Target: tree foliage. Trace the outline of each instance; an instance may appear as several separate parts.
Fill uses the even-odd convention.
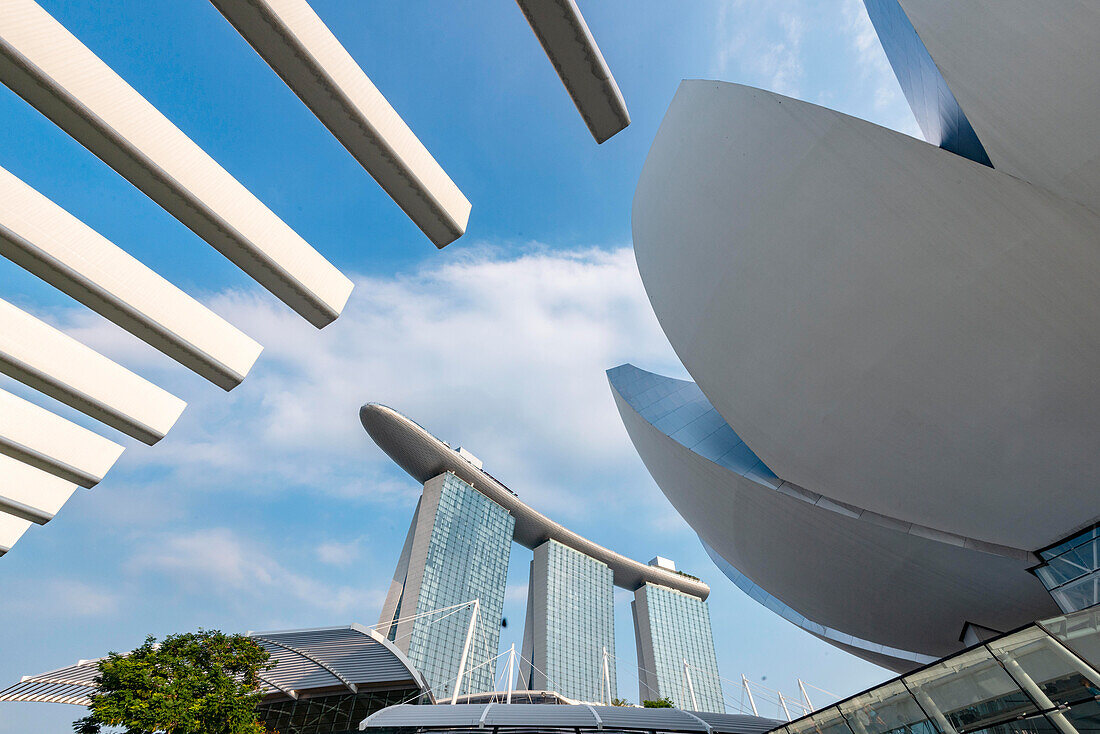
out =
[[[201,630],[194,633],[171,635],[158,644],[153,636],[148,636],[143,645],[128,654],[112,653],[98,663],[97,692],[91,696],[90,715],[73,723],[75,734],[97,734],[103,726],[122,727],[127,734],[263,734],[265,729],[256,716],[256,707],[261,700],[259,674],[274,667],[268,652],[246,636]]]
[[[632,706],[628,700],[620,698],[612,698],[611,705],[617,707],[627,707]]]
[[[654,700],[643,700],[643,707],[648,708],[675,708],[673,703],[668,697],[664,697]]]

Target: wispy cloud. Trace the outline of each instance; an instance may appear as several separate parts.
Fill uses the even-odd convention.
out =
[[[261,547],[226,528],[210,528],[161,536],[154,545],[144,548],[129,561],[128,568],[134,574],[155,573],[168,577],[172,583],[199,590],[208,595],[217,593],[248,597],[252,600],[270,600],[288,597],[306,605],[338,615],[345,615],[378,606],[385,594],[380,590],[328,585],[314,577],[286,568]]]
[[[329,541],[319,544],[315,550],[315,555],[320,562],[339,567],[348,567],[360,559],[362,539],[358,538],[347,542]]]
[[[46,616],[71,617],[98,617],[111,615],[118,611],[122,600],[121,595],[112,589],[71,578],[53,578],[42,580],[24,593],[15,593],[4,603],[4,611],[8,613],[32,615],[36,617]]]
[[[524,583],[522,584],[511,584],[507,586],[505,597],[506,601],[524,604],[526,603],[528,591],[528,584]]]
[[[812,17],[799,0],[782,0],[782,2],[750,3],[743,0],[734,0],[720,6],[715,26],[717,37],[713,76],[722,79],[730,79],[760,87],[788,96],[799,97],[805,78],[803,43],[805,32]]]
[[[395,278],[358,277],[354,296],[340,320],[319,332],[272,300],[255,293],[226,292],[213,298],[210,305],[266,346],[259,363],[247,380],[229,395],[196,383],[158,355],[132,349],[117,353],[115,328],[81,316],[67,325],[70,332],[189,398],[189,408],[168,437],[154,448],[137,447],[125,455],[119,470],[154,472],[191,492],[207,490],[263,493],[264,497],[290,492],[345,501],[413,505],[415,488],[370,441],[358,423],[357,409],[363,402],[380,401],[406,413],[452,444],[469,446],[527,499],[581,512],[598,497],[573,493],[580,480],[611,475],[636,459],[614,410],[603,370],[628,360],[665,371],[682,372],[650,309],[629,247],[550,252],[532,244],[517,255],[503,256],[491,246],[476,247]]]
[[[856,54],[860,77],[871,89],[874,111],[882,117],[878,122],[901,132],[917,137],[921,136],[920,130],[902,94],[900,86],[887,58],[862,0],[844,0],[842,28]]]

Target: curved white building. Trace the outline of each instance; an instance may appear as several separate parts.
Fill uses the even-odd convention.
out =
[[[609,373],[623,419],[648,468],[669,498],[743,586],[754,586],[818,627],[858,641],[840,643],[864,657],[899,670],[955,650],[968,629],[1008,630],[1057,609],[1045,586],[1076,585],[1054,595],[1064,608],[1100,601],[1088,575],[1098,567],[1077,546],[1095,542],[1094,532],[1060,546],[1100,517],[1093,481],[1100,475],[1100,322],[1100,220],[1095,203],[1095,139],[1087,130],[1100,112],[1096,9],[1078,2],[1037,9],[1022,2],[949,4],[924,0],[867,0],[871,17],[930,144],[816,105],[736,84],[686,80],[678,90],[649,153],[634,199],[633,229],[638,268],[661,326],[697,385],[641,376],[686,401],[672,415],[630,390],[627,367]],[[727,458],[712,455],[720,430],[731,444]],[[685,419],[706,413],[706,426]]]

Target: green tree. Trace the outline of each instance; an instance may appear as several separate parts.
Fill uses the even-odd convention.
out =
[[[617,707],[627,707],[631,706],[628,700],[619,698],[613,698],[610,705]]]
[[[654,700],[643,700],[643,707],[648,708],[674,708],[673,702],[666,697],[664,697]]]
[[[103,726],[122,727],[127,734],[264,734],[265,728],[258,720],[255,709],[261,698],[259,675],[274,667],[268,652],[246,636],[199,629],[196,633],[169,635],[159,645],[153,636],[148,636],[143,645],[128,654],[112,653],[98,663],[97,690],[91,697],[90,714],[73,723],[76,734],[97,734]]]

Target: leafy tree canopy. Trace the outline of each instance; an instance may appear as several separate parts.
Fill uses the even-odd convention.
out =
[[[173,734],[264,734],[265,728],[257,718],[255,710],[261,698],[259,675],[275,666],[269,659],[269,653],[246,636],[199,629],[196,633],[169,635],[159,645],[153,636],[147,637],[143,645],[128,654],[112,653],[98,663],[97,692],[91,696],[90,715],[73,723],[75,734],[97,734],[103,726],[120,727],[128,734],[151,734],[158,731]]]
[[[617,707],[627,707],[632,706],[628,700],[619,698],[613,698],[610,705]]]
[[[666,697],[664,697],[654,700],[643,700],[643,707],[648,708],[674,708],[673,702]]]

